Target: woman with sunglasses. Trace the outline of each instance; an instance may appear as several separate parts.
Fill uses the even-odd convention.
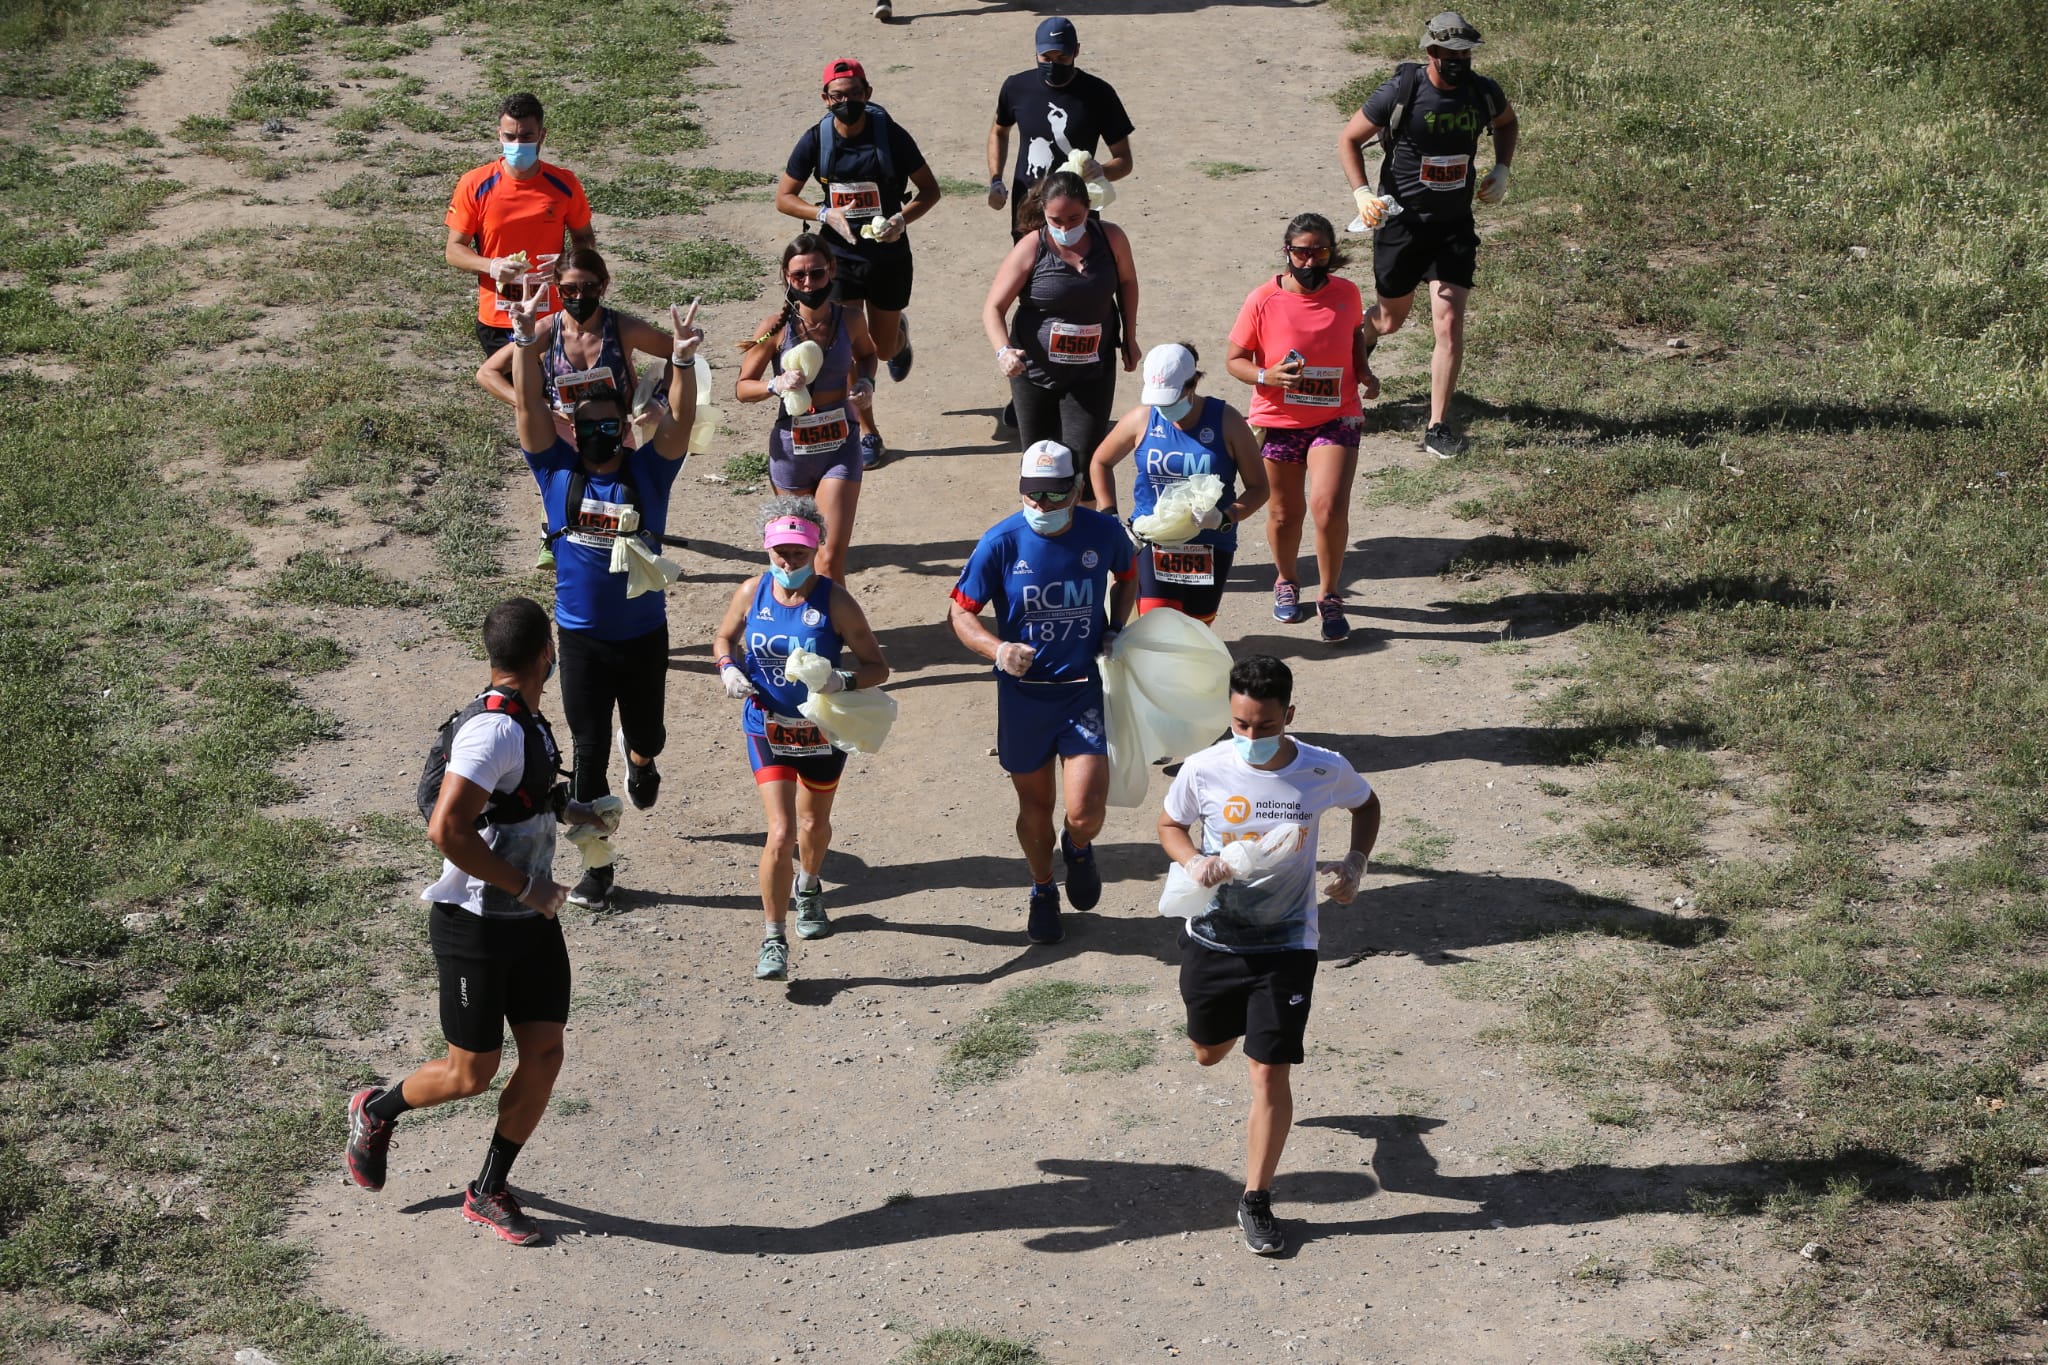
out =
[[[998,369],[1009,380],[1020,442],[1026,447],[1052,440],[1086,456],[1096,449],[1112,424],[1118,347],[1124,371],[1136,370],[1141,352],[1135,335],[1139,290],[1130,242],[1120,227],[1090,217],[1086,183],[1072,171],[1057,171],[1041,179],[1026,198],[1019,223],[1027,229],[999,268],[983,307],[984,331],[995,350]]]
[[[827,244],[817,234],[803,233],[787,245],[781,258],[786,301],[781,311],[765,320],[746,344],[735,391],[740,402],[778,402],[768,450],[769,480],[777,493],[814,496],[827,531],[815,566],[820,576],[843,582],[863,471],[859,429],[848,407],[870,415],[878,357],[863,311],[832,300],[836,264]],[[779,370],[780,355],[806,340],[816,343],[824,353],[823,365],[809,384],[808,411],[792,416],[779,404],[783,393],[804,383],[800,374]]]
[[[1355,472],[1362,413],[1360,390],[1375,397],[1379,388],[1367,364],[1363,297],[1355,284],[1331,273],[1343,261],[1334,252],[1335,234],[1323,216],[1307,212],[1292,219],[1283,235],[1284,271],[1250,293],[1230,334],[1226,365],[1232,375],[1255,389],[1249,422],[1259,432],[1272,489],[1267,534],[1276,569],[1273,618],[1286,624],[1301,620],[1297,563],[1305,510],[1312,516],[1319,581],[1315,607],[1324,642],[1337,643],[1349,637],[1342,590],[1343,557],[1348,543],[1348,503]]]
[[[631,450],[625,443],[627,398],[616,389],[594,389],[577,396],[568,416],[574,442],[560,435],[541,365],[544,341],[535,312],[544,295],[506,305],[514,324],[512,375],[519,440],[544,501],[548,539],[557,554],[555,604],[563,710],[574,737],[571,797],[585,804],[609,793],[607,772],[616,711],[618,745],[626,762],[626,792],[636,809],[649,809],[661,783],[655,759],[665,746],[664,708],[669,646],[664,593],[627,597],[625,575],[609,572],[614,542],[620,534],[635,534],[656,547],[665,529],[672,486],[684,460],[697,403],[694,361],[703,333],[693,325],[696,305],[676,319],[676,341],[670,349],[667,400],[650,443]],[[609,905],[614,868],[590,868],[569,894],[571,902],[596,909]],[[620,530],[629,512],[638,518],[635,532]]]
[[[790,654],[799,647],[826,660],[835,670],[824,683],[827,692],[879,686],[891,672],[861,608],[847,590],[813,569],[826,528],[817,505],[810,497],[778,497],[764,505],[762,523],[768,569],[738,585],[714,638],[720,680],[728,697],[744,701],[742,731],[768,824],[759,867],[759,886],[766,923],[755,976],[776,981],[787,977],[788,949],[784,927],[793,898],[799,938],[818,939],[831,933],[820,875],[831,837],[831,810],[848,755],[828,742],[818,725],[800,716],[808,688],[785,674]],[[852,667],[842,666],[842,651],[852,654]]]

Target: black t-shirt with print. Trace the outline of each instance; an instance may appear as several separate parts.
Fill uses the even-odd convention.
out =
[[[928,164],[914,139],[890,116],[888,123],[893,176],[884,177],[874,137],[877,119],[871,114],[858,132],[847,137],[835,134],[834,165],[823,169],[827,186],[839,186],[833,198],[847,208],[849,224],[857,232],[869,218],[885,218],[899,212],[907,195],[909,177]],[[889,244],[862,239],[856,245],[845,242],[836,231],[819,224],[810,230],[822,233],[836,257],[896,258],[910,254],[908,234]],[[786,163],[785,172],[807,190],[819,186],[819,126],[814,123],[799,139]]]
[[[1018,144],[1011,184],[1013,218],[1024,196],[1044,175],[1064,164],[1075,149],[1100,158],[1100,149],[1129,137],[1134,127],[1116,90],[1106,81],[1084,70],[1077,70],[1067,86],[1057,89],[1046,84],[1036,67],[1007,77],[1000,91],[994,117],[998,126],[1018,128]]]
[[[1488,94],[1497,113],[1507,108],[1506,98],[1497,83],[1475,74],[1451,91],[1439,90],[1424,70],[1417,74],[1414,96],[1381,171],[1380,192],[1393,194],[1404,210],[1420,222],[1451,223],[1471,220],[1476,179],[1473,163],[1481,134],[1489,130]],[[1406,82],[1401,72],[1380,85],[1364,103],[1362,114],[1377,127],[1385,127]]]

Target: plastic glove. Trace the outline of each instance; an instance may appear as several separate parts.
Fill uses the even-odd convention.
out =
[[[1004,642],[998,646],[995,659],[997,666],[1013,677],[1021,678],[1027,674],[1035,660],[1036,652],[1034,647],[1014,642]]]
[[[868,240],[880,243],[889,243],[899,240],[905,232],[907,224],[902,214],[898,213],[886,219],[870,219],[862,227],[861,236]]]
[[[638,528],[638,513],[629,508],[621,516],[622,530],[615,536],[608,568],[611,572],[626,574],[626,596],[629,600],[649,592],[662,592],[681,577],[681,567],[654,553],[638,535],[630,533]],[[629,520],[634,524],[630,528],[622,524]]]
[[[817,220],[821,227],[828,228],[836,232],[849,244],[857,241],[858,234],[851,226],[843,210],[836,208],[826,208],[821,211]]]
[[[1086,187],[1092,211],[1099,212],[1115,202],[1116,190],[1104,176],[1101,166],[1085,150],[1075,149],[1070,155],[1064,168],[1082,177]]]
[[[644,445],[650,442],[659,427],[661,414],[656,405],[654,397],[665,388],[668,372],[665,366],[651,364],[638,378],[632,399],[628,419],[638,444]]]
[[[1007,205],[1008,191],[1005,181],[998,175],[990,180],[987,198],[990,209],[1001,210]]]
[[[670,305],[670,311],[674,341],[671,356],[671,363],[679,367],[691,365],[704,337],[704,332],[693,325],[700,301],[694,298],[686,313],[680,311],[676,305]]]
[[[549,920],[556,918],[560,908],[566,899],[568,889],[548,877],[532,874],[518,897],[520,903],[536,911]]]
[[[615,833],[622,821],[624,802],[618,795],[608,794],[587,803],[572,801],[568,804],[566,814],[572,818],[572,823],[587,825],[601,829],[606,834]]]
[[[523,251],[514,255],[497,257],[490,260],[486,272],[495,283],[502,285],[508,284],[527,271],[527,257]]]
[[[1189,859],[1181,865],[1193,882],[1206,889],[1216,887],[1231,879],[1235,873],[1222,858],[1212,855],[1201,855]]]
[[[1217,507],[1211,507],[1200,515],[1199,524],[1203,531],[1213,531],[1221,528],[1225,520],[1225,515],[1222,509]]]
[[[998,351],[996,359],[999,372],[1006,377],[1014,378],[1023,374],[1026,368],[1026,355],[1020,348],[1006,347]]]
[[[746,676],[737,666],[728,665],[720,669],[719,675],[726,694],[730,698],[738,700],[754,695],[756,690]]]
[[[546,304],[545,290],[537,293],[529,293],[525,298],[505,302],[503,306],[511,325],[515,344],[522,346],[531,345],[536,340],[538,320]]]
[[[1375,195],[1369,186],[1360,186],[1354,192],[1354,197],[1359,207],[1359,216],[1349,224],[1347,230],[1353,233],[1362,233],[1383,227],[1385,221],[1401,214],[1404,209],[1392,195]]]
[[[1367,855],[1353,850],[1342,863],[1322,863],[1317,870],[1328,877],[1322,889],[1327,898],[1340,905],[1349,905],[1356,896],[1360,882],[1367,868]]]
[[[854,380],[848,391],[848,400],[857,406],[865,406],[873,399],[874,387],[873,380],[864,376]]]
[[[1110,626],[1106,628],[1096,654],[1097,659],[1101,661],[1107,661],[1112,655],[1121,631],[1120,627]]]
[[[1489,205],[1498,205],[1504,202],[1509,190],[1510,166],[1496,164],[1481,181],[1475,193],[1478,200]]]
[[[820,684],[815,690],[821,693],[827,694],[840,692],[846,690],[846,678],[839,670],[832,670],[825,675]]]
[[[823,349],[815,341],[803,341],[784,352],[779,361],[781,388],[771,383],[771,391],[782,393],[784,412],[793,417],[806,411],[812,406],[808,385],[817,377],[824,363]]]

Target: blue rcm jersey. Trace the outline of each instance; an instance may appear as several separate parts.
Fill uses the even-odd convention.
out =
[[[799,647],[823,657],[836,668],[839,662],[842,643],[831,623],[829,606],[834,584],[830,578],[816,577],[800,605],[788,606],[775,599],[772,574],[762,573],[742,634],[743,654],[738,666],[758,691],[757,706],[787,718],[798,718],[800,705],[809,695],[803,683],[787,677],[784,671],[791,651]]]
[[[1165,490],[1195,475],[1214,474],[1223,480],[1223,495],[1217,506],[1228,509],[1236,500],[1236,466],[1227,451],[1223,425],[1226,404],[1218,397],[1204,399],[1195,433],[1190,434],[1153,407],[1135,452],[1134,516],[1147,516],[1155,510],[1156,500]],[[1210,545],[1234,551],[1237,544],[1236,524],[1227,522],[1216,530],[1199,532],[1190,543]]]
[[[1133,545],[1115,517],[1077,506],[1069,530],[1051,537],[1032,530],[1019,510],[983,534],[952,592],[953,601],[971,613],[990,605],[999,639],[1031,645],[1037,652],[1025,682],[1072,682],[1096,677],[1095,658],[1106,630],[1109,581],[1130,579],[1136,571]]]

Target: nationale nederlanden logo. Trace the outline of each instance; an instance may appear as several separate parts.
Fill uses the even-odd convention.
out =
[[[1222,810],[1223,819],[1232,825],[1242,824],[1250,818],[1252,808],[1249,799],[1242,796],[1231,796],[1223,803]]]

